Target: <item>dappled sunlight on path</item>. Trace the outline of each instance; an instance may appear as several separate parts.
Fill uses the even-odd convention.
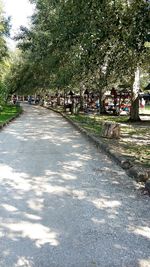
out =
[[[59,115],[39,107],[25,106],[25,111],[23,115],[6,128],[0,134],[0,193],[1,197],[0,208],[0,266],[5,267],[102,267],[150,267],[150,227],[149,200],[147,196],[141,196],[136,189],[136,183],[129,178],[122,169],[109,159],[106,155],[99,151],[91,144],[77,131],[63,119]]]

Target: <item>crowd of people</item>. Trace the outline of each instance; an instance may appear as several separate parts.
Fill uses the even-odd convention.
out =
[[[39,104],[44,106],[48,106],[55,107],[58,105],[66,107],[70,107],[70,111],[73,105],[74,106],[80,106],[81,101],[79,95],[72,94],[68,95],[66,95],[65,99],[63,95],[57,95],[57,94],[53,96],[50,95],[46,95],[43,97],[39,95],[34,96],[30,95],[24,99],[27,100],[28,104]],[[116,96],[112,95],[106,95],[105,99],[103,100],[103,104],[106,112],[115,114],[117,113],[119,114],[124,113],[128,114],[130,111],[131,103],[130,96],[121,98],[121,97]],[[82,101],[83,103],[82,102],[83,111],[87,113],[94,112],[100,112],[101,110],[99,95],[91,93],[93,94],[84,94]],[[145,108],[146,101],[145,101],[144,97],[140,97],[139,102],[139,107],[141,108]],[[19,102],[19,98],[17,95],[13,95],[11,100],[13,104],[18,104]]]

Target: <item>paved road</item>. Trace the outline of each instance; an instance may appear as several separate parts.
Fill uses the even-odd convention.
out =
[[[142,196],[136,188],[136,184],[113,162],[103,153],[97,149],[67,122],[56,113],[37,107],[27,106],[23,115],[0,132],[0,267],[150,267],[150,214],[149,206],[150,200],[148,196]]]

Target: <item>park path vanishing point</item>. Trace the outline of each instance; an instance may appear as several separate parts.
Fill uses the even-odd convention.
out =
[[[24,114],[5,128],[0,133],[0,267],[150,267],[150,221],[149,196],[143,196],[137,189],[135,182],[125,174],[125,172],[103,153],[92,144],[60,115],[51,111],[38,107],[24,105]]]

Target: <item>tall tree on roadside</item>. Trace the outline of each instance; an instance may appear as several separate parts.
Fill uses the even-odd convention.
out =
[[[117,35],[118,35],[117,41],[118,40],[120,44],[118,47],[118,51],[116,54],[116,58],[114,62],[114,68],[116,71],[120,69],[120,74],[128,76],[128,80],[131,88],[132,93],[131,102],[131,108],[130,121],[136,121],[140,120],[139,113],[139,102],[140,80],[140,67],[150,61],[150,50],[145,47],[145,43],[150,40],[150,4],[148,1],[140,0],[130,0],[126,2],[123,8],[123,14],[119,22]],[[120,5],[121,1],[117,0],[116,4]]]
[[[5,37],[9,35],[9,19],[6,19],[4,16],[3,10],[2,1],[0,1],[0,102],[3,102],[6,89],[5,83],[4,82],[4,78],[5,72],[7,68],[7,63],[5,61],[8,56],[8,50],[6,41]]]

